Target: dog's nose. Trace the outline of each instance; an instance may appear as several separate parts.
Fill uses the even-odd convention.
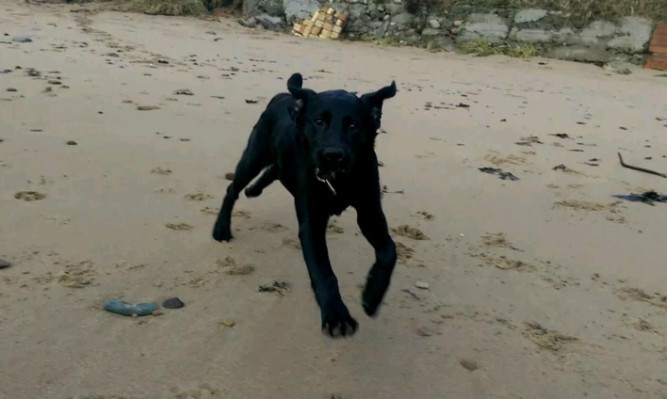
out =
[[[333,147],[334,148],[326,148],[321,151],[321,159],[328,165],[335,166],[339,165],[343,162],[344,158],[344,153],[341,149]]]

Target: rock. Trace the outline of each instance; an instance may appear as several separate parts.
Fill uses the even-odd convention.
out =
[[[547,15],[547,11],[542,9],[525,9],[517,12],[514,17],[514,23],[518,24],[534,22],[538,21],[543,18]]]
[[[636,67],[632,63],[625,61],[620,61],[616,60],[618,61],[613,61],[606,63],[603,67],[604,70],[615,73],[625,75],[631,74],[631,68]]]
[[[422,281],[418,281],[415,283],[415,287],[421,289],[429,289],[430,285],[427,283]]]
[[[70,146],[74,146],[78,144],[76,141],[70,140],[65,143]]]
[[[509,36],[511,40],[523,42],[528,43],[548,43],[554,40],[554,34],[550,31],[538,29],[524,29],[518,30],[517,28],[513,28]]]
[[[297,20],[306,19],[306,18],[310,19],[316,11],[317,12],[321,7],[321,3],[316,0],[283,0],[283,7],[285,16],[288,23],[291,24]]]
[[[9,92],[17,92],[17,89],[15,88],[7,88],[6,91]]]
[[[186,95],[191,96],[195,94],[189,89],[179,89],[175,91],[175,95]]]
[[[160,107],[151,105],[139,105],[138,107],[137,105],[137,110],[142,111],[147,111],[156,110],[160,109]]]
[[[406,29],[410,27],[413,23],[415,19],[415,18],[412,14],[403,12],[405,13],[402,13],[394,16],[391,21],[392,25],[395,25],[397,28],[402,29]]]
[[[283,25],[283,21],[280,17],[276,17],[266,14],[261,14],[254,17],[258,24],[262,26],[265,29],[273,31],[276,31],[281,29]]]
[[[28,43],[32,42],[32,40],[29,36],[25,35],[17,35],[12,38],[12,41],[19,43]]]
[[[609,38],[613,37],[616,31],[616,25],[608,21],[596,20],[598,21],[594,21],[581,31],[580,35],[584,44],[593,45],[599,43],[601,38]]]
[[[580,36],[578,35],[570,28],[565,27],[556,32],[553,37],[554,42],[559,43],[563,45],[574,45],[581,44],[582,40]]]
[[[458,20],[457,20],[453,22],[453,27],[457,28],[462,26],[463,22],[464,21]]]
[[[119,314],[127,316],[143,316],[150,315],[154,312],[158,310],[158,305],[154,303],[145,303],[133,304],[120,300],[108,300],[104,305],[104,309],[110,312]]]
[[[546,55],[551,58],[583,62],[607,62],[611,59],[611,55],[603,48],[599,47],[589,47],[581,45],[574,46],[563,46],[554,48]]]
[[[61,85],[62,83],[61,81],[57,80],[48,80],[47,83],[53,85]]]
[[[0,269],[2,269],[9,268],[11,265],[11,263],[2,259],[0,259]]]
[[[421,35],[424,36],[436,36],[440,34],[441,33],[440,30],[431,28],[425,28],[424,30],[423,28]]]
[[[478,363],[472,360],[463,358],[460,361],[461,366],[470,371],[474,371],[478,369],[479,368]]]
[[[437,19],[433,18],[428,21],[428,23],[429,27],[433,29],[440,29],[441,25],[439,21]]]
[[[164,300],[162,304],[163,307],[169,309],[176,309],[184,307],[185,305],[179,298],[175,297]]]
[[[392,3],[387,3],[383,5],[387,13],[393,16],[406,12],[402,4]]]
[[[620,22],[619,33],[623,36],[618,36],[607,43],[607,47],[620,51],[630,53],[642,53],[647,50],[651,39],[654,23],[650,20],[644,18],[632,17],[625,17]]]
[[[464,43],[476,39],[483,39],[495,44],[503,43],[509,32],[509,27],[506,21],[496,14],[482,14],[476,13],[470,15],[457,38],[457,43]]]

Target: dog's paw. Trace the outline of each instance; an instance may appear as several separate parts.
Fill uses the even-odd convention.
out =
[[[371,317],[376,316],[380,305],[389,286],[390,280],[390,276],[385,273],[372,273],[368,278],[365,288],[362,294],[362,305],[366,314]]]
[[[216,224],[213,230],[212,235],[213,239],[219,242],[225,241],[229,242],[233,237],[231,233],[231,229],[228,226],[226,227]]]
[[[262,194],[263,190],[254,186],[249,186],[251,187],[246,188],[244,192],[247,198],[254,198],[259,196]]]
[[[322,331],[326,334],[332,337],[338,337],[351,336],[358,330],[358,322],[353,318],[351,316],[347,308],[343,302],[339,301],[340,302],[324,307],[322,310]]]

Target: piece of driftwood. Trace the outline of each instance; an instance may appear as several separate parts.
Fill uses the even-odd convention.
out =
[[[643,168],[630,165],[624,163],[623,159],[620,153],[620,151],[618,154],[621,165],[626,168],[642,172],[659,176],[664,177],[662,178],[667,178],[667,175],[659,172],[648,169]]]

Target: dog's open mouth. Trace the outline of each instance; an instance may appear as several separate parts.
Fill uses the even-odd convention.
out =
[[[329,171],[325,172],[318,168],[317,168],[315,172],[315,175],[317,179],[321,182],[326,183],[329,181],[335,180],[336,176],[336,172],[334,171]]]

